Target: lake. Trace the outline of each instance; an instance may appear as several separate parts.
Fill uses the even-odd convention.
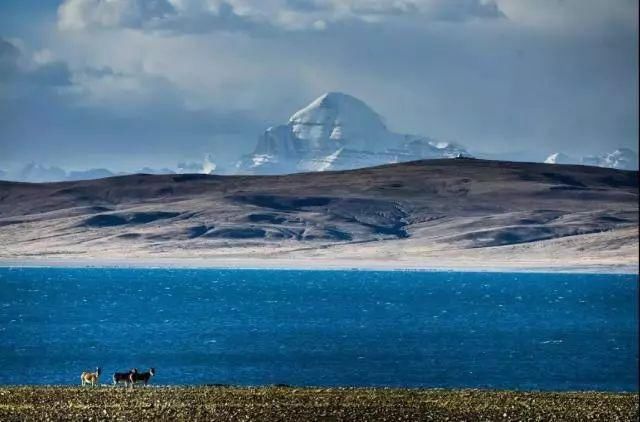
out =
[[[80,372],[102,366],[102,383],[110,383],[113,371],[156,368],[153,384],[201,384],[335,386],[470,387],[530,390],[584,390],[635,391],[638,387],[638,275],[398,271],[313,271],[277,270],[57,268],[0,268],[0,384],[79,384]]]

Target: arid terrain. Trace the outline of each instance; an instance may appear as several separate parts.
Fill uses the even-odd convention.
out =
[[[232,421],[245,420],[278,421],[336,420],[345,421],[386,421],[409,420],[413,421],[468,420],[538,421],[545,420],[580,421],[636,421],[638,416],[638,395],[627,393],[606,393],[584,392],[568,393],[465,390],[346,389],[274,387],[240,388],[221,387],[155,387],[130,389],[123,387],[80,388],[76,387],[0,387],[0,419],[5,421],[26,420],[209,420]]]
[[[443,159],[411,162],[349,171],[310,173],[277,176],[133,175],[94,180],[39,184],[0,182],[0,259],[6,263],[169,263],[173,265],[339,267],[359,266],[405,268],[494,268],[563,269],[634,268],[638,263],[638,172],[584,166],[490,161],[471,159]]]

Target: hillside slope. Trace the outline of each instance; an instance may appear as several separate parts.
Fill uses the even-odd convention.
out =
[[[267,176],[133,175],[96,180],[40,184],[0,182],[0,241],[4,246],[0,252],[0,259],[49,258],[263,258],[313,260],[392,261],[410,266],[451,265],[505,265],[535,261],[535,266],[608,265],[634,265],[637,261],[638,195],[638,172],[582,166],[503,162],[471,159],[440,159],[389,165],[349,171]]]

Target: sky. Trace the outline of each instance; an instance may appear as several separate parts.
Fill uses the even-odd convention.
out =
[[[359,97],[384,117],[389,129],[461,143],[473,152],[545,156],[558,151],[576,156],[609,152],[620,147],[638,149],[638,0],[23,0],[0,0],[0,169],[33,161],[73,169],[101,167],[122,171],[143,167],[173,167],[180,161],[199,160],[208,152],[218,164],[227,164],[253,149],[258,136],[269,126],[285,123],[290,115],[326,91],[341,91]]]

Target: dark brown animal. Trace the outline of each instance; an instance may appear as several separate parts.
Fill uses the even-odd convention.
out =
[[[130,375],[133,373],[137,373],[137,369],[133,368],[129,372],[123,373],[125,372],[117,372],[113,374],[113,384],[116,385],[119,383],[124,383],[126,387],[130,382]]]
[[[149,372],[140,373],[136,371],[137,372],[131,372],[129,375],[129,380],[131,384],[132,385],[143,382],[145,386],[146,385],[147,385],[149,381],[155,374],[155,370],[154,368],[150,368]]]

